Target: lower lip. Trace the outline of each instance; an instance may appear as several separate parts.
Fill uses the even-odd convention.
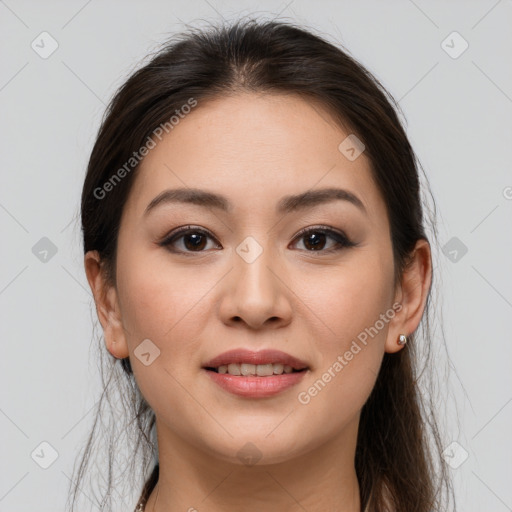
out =
[[[208,370],[204,370],[215,383],[225,390],[233,394],[249,398],[260,398],[273,396],[286,390],[298,384],[304,377],[308,370],[286,374],[262,377],[254,376],[236,376],[228,374],[220,374],[216,372]]]

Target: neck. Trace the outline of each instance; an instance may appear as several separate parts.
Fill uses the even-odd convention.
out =
[[[281,463],[248,465],[225,461],[191,445],[159,426],[157,421],[159,456],[159,480],[146,505],[145,512],[199,511],[207,508],[209,512],[222,512],[226,510],[243,510],[247,512],[289,512],[300,510],[311,512],[329,511],[346,512],[360,512],[359,487],[354,465],[357,424],[349,427],[339,438],[325,443],[298,457]]]

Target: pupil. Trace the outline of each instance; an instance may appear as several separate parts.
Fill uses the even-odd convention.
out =
[[[307,241],[305,245],[308,248],[308,244],[315,250],[321,249],[323,246],[323,243],[325,243],[325,234],[321,233],[317,234],[313,233],[313,234],[306,235],[306,239]],[[320,236],[321,238],[318,237]]]
[[[205,238],[203,235],[197,234],[192,234],[185,236],[185,246],[189,249],[200,249],[204,248],[205,243]],[[192,239],[193,240],[191,245],[189,243]]]

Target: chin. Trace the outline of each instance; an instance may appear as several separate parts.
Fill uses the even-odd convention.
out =
[[[284,431],[279,435],[275,434],[272,438],[268,437],[269,430],[264,431],[255,430],[253,435],[247,430],[243,435],[225,438],[223,444],[214,446],[209,445],[207,450],[219,459],[227,463],[250,466],[257,465],[267,465],[283,463],[300,455],[307,451],[307,446],[299,446],[291,433]]]

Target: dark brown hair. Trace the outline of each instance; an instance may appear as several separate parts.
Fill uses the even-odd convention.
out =
[[[419,175],[419,165],[397,114],[399,107],[375,77],[346,52],[322,37],[288,22],[247,20],[200,29],[193,29],[172,39],[122,85],[109,105],[91,155],[83,188],[81,210],[84,251],[98,250],[109,282],[115,286],[116,250],[120,218],[137,170],[136,164],[103,195],[104,185],[143,146],[154,131],[192,98],[199,103],[243,92],[298,94],[307,101],[322,105],[342,127],[355,134],[364,143],[371,165],[372,176],[386,204],[395,264],[395,283],[399,283],[411,252],[419,239],[426,239]],[[430,290],[421,328],[423,335],[420,345],[417,331],[411,335],[407,347],[395,354],[385,354],[375,386],[361,413],[355,461],[363,508],[368,505],[370,512],[429,512],[448,509],[443,498],[450,498],[451,486],[440,456],[441,441],[435,418],[434,396],[419,389],[421,373],[429,374],[430,338],[429,314],[431,297]],[[142,397],[134,379],[129,360],[115,360],[108,354],[108,377],[94,426],[84,451],[73,491],[73,506],[94,447],[102,405],[107,400],[112,380],[125,387],[119,394],[127,419],[126,427],[136,452],[142,447],[144,457],[139,469],[147,480],[144,495],[148,496],[155,484],[158,474],[154,413]],[[117,483],[112,475],[116,434],[111,434],[108,450],[108,477],[104,486],[102,506],[106,506]]]

